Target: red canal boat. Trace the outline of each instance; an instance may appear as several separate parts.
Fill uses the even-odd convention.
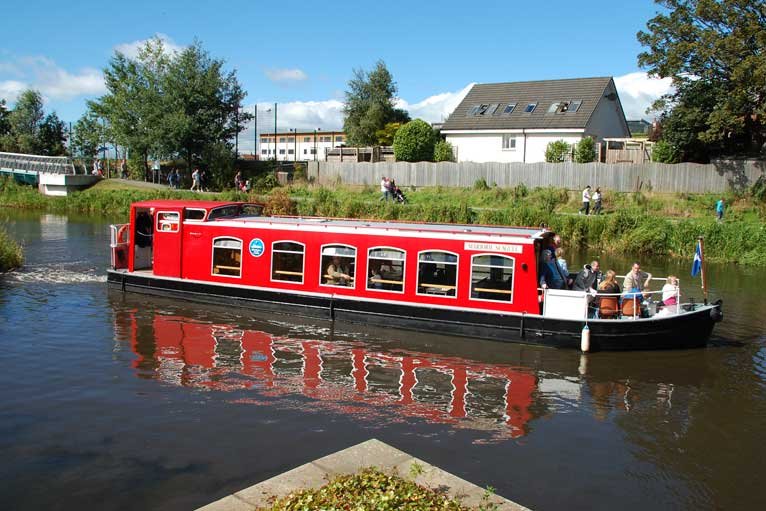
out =
[[[112,267],[108,272],[108,283],[120,290],[247,307],[319,318],[547,346],[580,348],[586,329],[591,350],[660,349],[704,346],[721,315],[721,304],[681,303],[674,313],[640,318],[636,315],[604,319],[589,318],[587,292],[539,289],[540,255],[555,233],[544,229],[467,225],[411,223],[338,219],[262,216],[262,205],[232,202],[156,200],[132,204],[129,224],[112,225]]]

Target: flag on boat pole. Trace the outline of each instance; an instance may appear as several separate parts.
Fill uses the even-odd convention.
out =
[[[700,236],[697,243],[692,267],[691,274],[694,278],[698,273],[701,277],[701,286],[704,298],[704,303],[707,304],[708,297],[707,292],[705,279],[704,262],[704,238]]]
[[[700,272],[702,268],[702,259],[701,240],[698,240],[694,256],[693,263],[691,271],[691,276],[696,277]]]

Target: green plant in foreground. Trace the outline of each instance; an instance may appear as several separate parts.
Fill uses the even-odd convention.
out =
[[[21,246],[12,239],[8,235],[4,230],[0,229],[0,273],[5,272],[20,267],[23,263],[23,252]]]
[[[312,509],[325,509],[376,510],[385,511],[389,510],[418,511],[434,510],[457,511],[468,511],[459,502],[433,490],[421,486],[400,477],[386,474],[374,468],[368,468],[355,475],[339,476],[320,488],[299,491],[277,500],[267,509],[273,511],[300,511]]]

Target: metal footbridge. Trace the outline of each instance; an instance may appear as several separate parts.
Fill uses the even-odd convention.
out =
[[[70,157],[63,156],[57,157],[26,154],[8,153],[0,153],[0,176],[12,177],[16,182],[37,186],[42,193],[48,195],[66,195],[71,191],[85,189],[102,178],[77,172],[77,167]]]

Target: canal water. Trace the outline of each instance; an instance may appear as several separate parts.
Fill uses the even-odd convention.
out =
[[[26,247],[26,268],[0,277],[0,509],[191,509],[322,456],[374,437],[536,510],[571,509],[766,509],[766,487],[761,480],[766,457],[766,323],[763,273],[734,266],[709,266],[711,296],[724,298],[725,316],[707,349],[681,351],[590,354],[384,329],[342,325],[107,291],[104,272],[108,262],[108,228],[104,220],[0,211],[1,223]],[[679,274],[685,295],[699,295],[698,284],[688,277],[690,262],[655,260],[642,265],[656,275]],[[602,266],[624,272],[631,262],[603,256]],[[570,259],[570,268],[585,261]]]

